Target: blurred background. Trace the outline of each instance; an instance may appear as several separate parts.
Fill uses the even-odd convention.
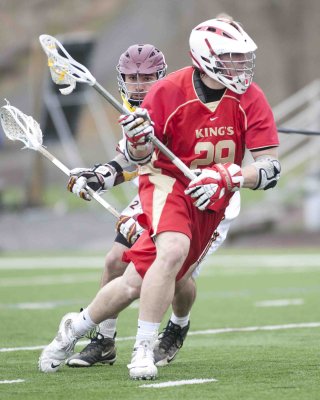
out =
[[[40,34],[50,34],[60,39],[74,58],[88,67],[99,83],[119,99],[115,68],[121,53],[134,43],[152,43],[164,52],[170,72],[191,63],[188,54],[188,40],[191,28],[223,11],[240,22],[258,45],[255,80],[263,89],[273,109],[278,127],[296,130],[320,131],[320,85],[319,72],[320,2],[316,0],[160,0],[0,0],[0,92],[3,105],[5,99],[40,122],[47,148],[70,168],[106,162],[112,158],[121,133],[117,124],[117,112],[88,85],[79,84],[72,95],[63,97],[50,81],[47,60],[38,40]],[[88,204],[66,191],[67,177],[50,162],[34,151],[20,149],[24,146],[19,142],[10,142],[0,130],[0,252],[25,251],[107,250],[114,238],[115,218],[94,201]],[[281,181],[275,189],[267,192],[242,191],[242,213],[232,226],[226,246],[301,245],[318,245],[320,236],[320,167],[319,163],[320,135],[280,134],[280,157],[283,169]],[[135,194],[135,189],[128,183],[104,195],[106,200],[120,211]]]

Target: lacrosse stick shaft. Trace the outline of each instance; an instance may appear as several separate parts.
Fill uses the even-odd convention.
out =
[[[37,150],[44,156],[48,159],[62,171],[67,175],[70,176],[70,170],[62,163],[43,147],[41,145]],[[86,189],[90,195],[92,197],[98,202],[106,209],[113,214],[116,218],[120,218],[120,215],[117,210],[116,210],[109,204],[103,199],[100,197],[101,196],[89,187],[87,185]]]
[[[130,114],[128,110],[119,103],[118,100],[102,86],[96,81],[92,86],[100,95],[104,98],[121,114]]]
[[[150,136],[149,139],[166,157],[170,159],[170,160],[178,169],[182,171],[185,176],[191,180],[195,179],[196,175],[173,153],[155,136]],[[128,115],[131,113],[123,106],[103,87],[96,81],[92,86],[95,90],[111,104],[116,110],[122,114],[126,114]]]
[[[278,132],[282,133],[293,134],[301,134],[309,136],[320,136],[320,131],[302,130],[298,129],[280,128],[281,127],[277,128]]]

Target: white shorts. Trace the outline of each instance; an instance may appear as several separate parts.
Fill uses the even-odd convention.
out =
[[[139,195],[136,195],[129,204],[123,211],[122,209],[121,215],[129,216],[130,217],[136,214],[140,214],[142,213],[142,209],[140,200]]]

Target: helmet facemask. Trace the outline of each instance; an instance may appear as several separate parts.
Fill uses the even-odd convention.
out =
[[[154,83],[163,78],[166,74],[166,68],[161,69],[155,73],[149,74],[122,74],[117,66],[118,75],[117,76],[118,85],[122,98],[126,101],[132,106],[139,107]]]
[[[209,70],[205,71],[210,77],[212,72],[214,75],[212,77],[233,91],[240,93],[244,93],[252,83],[254,74],[255,60],[255,52],[249,52],[247,53],[227,53],[217,56],[213,56],[211,63],[212,67],[211,72],[209,66],[207,67]]]

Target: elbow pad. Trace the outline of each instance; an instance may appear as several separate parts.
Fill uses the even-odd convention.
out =
[[[255,162],[251,164],[256,168],[257,174],[257,179],[256,184],[253,190],[267,190],[276,186],[277,182],[280,177],[281,167],[279,161],[269,156],[265,155],[266,156],[261,156],[257,158]]]

